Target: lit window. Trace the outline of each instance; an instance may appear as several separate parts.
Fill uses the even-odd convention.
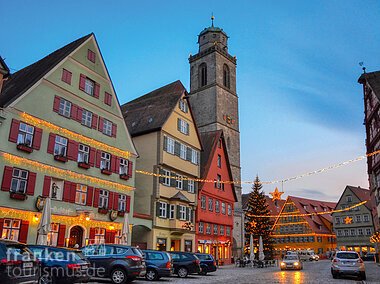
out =
[[[102,133],[107,135],[110,136],[112,135],[112,122],[106,119],[104,119],[103,126],[103,128]]]
[[[78,162],[83,163],[89,164],[89,150],[90,150],[88,146],[81,144],[79,144],[78,151]]]
[[[126,210],[126,204],[127,196],[125,195],[119,194],[118,203],[118,211],[125,212]]]
[[[60,98],[59,110],[58,113],[64,116],[69,117],[70,117],[71,113],[71,106],[72,106],[71,102],[68,101],[62,98]]]
[[[109,196],[109,191],[101,189],[99,193],[99,202],[98,207],[103,209],[107,209],[108,208]]]
[[[87,186],[85,185],[77,184],[76,187],[76,192],[75,203],[79,204],[84,205],[86,204],[87,192]]]
[[[48,245],[53,246],[57,246],[58,242],[58,241],[59,223],[51,223],[50,226],[50,230],[47,237],[48,243]]]
[[[110,170],[110,166],[111,156],[109,153],[103,152],[101,154],[100,168],[105,170]]]
[[[94,239],[95,244],[104,244],[105,242],[105,236],[106,230],[103,228],[95,228],[95,241]]]
[[[85,81],[85,87],[84,91],[88,94],[92,96],[94,95],[94,90],[95,82],[88,78],[86,78]]]
[[[66,138],[56,135],[55,140],[54,151],[54,155],[56,155],[60,156],[65,157],[67,153],[67,144],[68,142]]]
[[[24,145],[29,147],[33,147],[32,146],[34,131],[34,127],[29,125],[22,122],[20,122],[19,129],[19,131],[17,139],[17,144],[20,145]]]
[[[13,169],[12,178],[10,191],[16,193],[22,193],[22,194],[26,193],[26,189],[28,177],[28,171],[19,169],[17,168],[15,168]]]
[[[19,241],[18,240],[20,229],[21,222],[20,220],[12,219],[4,219],[4,221],[2,233],[1,238],[15,241]]]
[[[81,123],[86,126],[91,127],[92,125],[92,121],[93,113],[87,110],[83,110],[82,113],[82,119]]]

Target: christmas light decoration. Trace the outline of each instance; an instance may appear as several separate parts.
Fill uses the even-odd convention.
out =
[[[347,216],[344,220],[345,224],[352,224],[353,220],[351,217]]]
[[[374,233],[370,238],[370,242],[373,243],[380,243],[380,232],[378,231]]]
[[[88,184],[97,185],[103,188],[107,188],[112,189],[129,191],[134,189],[133,187],[126,185],[110,181],[105,180],[91,176],[77,173],[71,171],[58,168],[35,161],[24,158],[14,155],[8,153],[0,152],[0,156],[8,163],[12,165],[30,169],[30,170],[37,171],[51,175],[60,178],[65,179],[69,178],[77,182],[82,182]]]
[[[272,195],[272,201],[279,200],[281,200],[281,195],[285,193],[283,192],[279,192],[278,188],[276,187],[274,191],[275,192],[271,192],[268,194]]]

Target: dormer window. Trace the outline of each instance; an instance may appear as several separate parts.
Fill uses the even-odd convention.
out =
[[[347,203],[348,202],[352,202],[352,196],[351,195],[347,195],[346,198]]]

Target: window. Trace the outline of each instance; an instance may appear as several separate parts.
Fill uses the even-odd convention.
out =
[[[89,162],[89,152],[90,150],[88,146],[81,144],[79,144],[78,151],[78,162],[84,163],[88,164]]]
[[[34,132],[34,127],[30,125],[20,122],[18,135],[17,138],[17,145],[26,145],[24,146],[32,147],[33,138]]]
[[[186,160],[187,146],[183,144],[180,144],[180,157],[185,160]]]
[[[224,63],[223,70],[223,85],[228,88],[230,88],[230,72],[229,67],[225,64]]]
[[[218,235],[218,230],[219,232],[218,227],[217,223],[216,225],[215,223],[213,227],[214,231],[213,229],[214,233],[214,235]]]
[[[207,223],[206,228],[206,234],[211,234],[211,224]]]
[[[67,153],[67,145],[68,141],[66,138],[56,135],[55,140],[54,151],[54,155],[62,156],[65,157]]]
[[[216,200],[215,203],[215,212],[218,213],[220,212],[220,204],[219,200]]]
[[[363,229],[362,228],[358,228],[358,234],[359,236],[363,235]]]
[[[61,80],[66,83],[70,85],[71,85],[71,83],[72,73],[69,71],[65,69],[63,69],[62,72],[62,76]]]
[[[363,214],[364,222],[369,222],[369,216],[370,215],[366,214],[364,216]]]
[[[95,63],[96,55],[92,50],[88,49],[87,55],[87,59],[92,62]]]
[[[224,233],[224,226],[222,225],[220,225],[220,235],[222,235],[223,237]]]
[[[92,96],[94,96],[94,90],[95,82],[90,79],[86,77],[85,80],[85,86],[84,91],[88,94]]]
[[[106,92],[105,93],[104,103],[110,106],[111,106],[112,102],[112,95]]]
[[[128,160],[123,158],[120,158],[120,163],[119,174],[122,175],[127,175],[128,173]]]
[[[208,199],[208,206],[209,204],[208,208],[209,206],[209,211],[213,211],[213,199],[211,198]]]
[[[181,189],[182,191],[183,187],[183,182],[182,178],[184,178],[180,175],[175,176],[177,177],[176,182],[176,187],[177,189]]]
[[[201,197],[201,209],[206,209],[206,198],[203,194]]]
[[[198,163],[198,152],[196,150],[192,149],[191,161],[192,163],[197,165]]]
[[[226,213],[226,205],[223,201],[221,204],[222,206],[221,213],[225,215]]]
[[[231,232],[231,228],[230,227],[226,227],[226,236],[230,236]]]
[[[180,220],[186,220],[186,207],[182,205],[178,205],[180,206],[180,212],[179,210],[180,214]]]
[[[188,192],[191,193],[195,193],[194,180],[188,180]]]
[[[163,202],[159,202],[159,217],[164,218],[168,217],[167,216],[167,206],[168,204]]]
[[[221,181],[222,180],[221,175],[218,174],[217,177],[217,179],[214,185],[216,188],[221,189],[222,186]]]
[[[361,215],[356,215],[356,222],[359,223],[361,222]]]
[[[340,224],[340,217],[335,217],[335,222],[336,224]]]
[[[221,167],[221,155],[218,154],[217,159],[217,165],[220,169]]]
[[[108,170],[110,170],[110,166],[111,156],[109,153],[103,152],[101,154],[100,168],[103,170],[103,169]]]
[[[170,204],[170,212],[169,217],[170,219],[174,219],[175,217],[174,218],[175,214],[174,216],[175,212],[175,205],[174,204]]]
[[[189,112],[188,111],[188,106],[185,100],[186,99],[181,99],[179,102],[179,106],[180,110],[184,112],[185,113]]]
[[[174,146],[175,142],[174,144],[174,139],[173,139],[169,137],[167,137],[167,152],[173,154],[174,154],[174,148],[175,148]]]
[[[11,185],[10,190],[11,192],[18,193],[22,193],[22,194],[26,193],[26,189],[28,177],[28,171],[19,169],[17,168],[13,168]]]
[[[1,237],[4,239],[12,240],[14,241],[18,241],[21,223],[21,221],[16,219],[4,219],[4,221],[2,233]]]
[[[83,109],[82,114],[81,123],[86,126],[91,128],[92,124],[92,121],[93,113],[87,110]]]
[[[71,102],[68,101],[62,98],[60,98],[60,101],[58,113],[64,116],[69,117],[70,117],[71,113]]]
[[[204,231],[204,223],[203,222],[199,222],[198,225],[198,231],[199,233],[203,233]]]
[[[101,189],[99,193],[99,208],[107,209],[108,208],[109,196],[109,191]]]
[[[103,126],[102,133],[109,136],[112,136],[112,122],[106,119],[104,119],[103,122]]]
[[[350,229],[350,234],[351,236],[355,236],[356,234],[356,230],[354,229]]]
[[[163,178],[163,184],[167,186],[170,186],[170,173],[171,175],[170,171],[167,170],[163,170],[163,174],[166,176]]]
[[[352,196],[351,195],[347,195],[346,198],[347,203],[348,202],[352,202]]]
[[[228,205],[228,215],[231,216],[232,214],[232,207],[229,203]]]
[[[95,228],[95,241],[94,239],[95,244],[104,244],[105,240],[105,236],[106,230],[103,228]]]
[[[371,228],[366,228],[366,235],[369,236],[373,233],[372,232]]]
[[[349,236],[349,230],[348,229],[344,229],[344,236]]]
[[[126,204],[127,196],[125,195],[119,194],[118,201],[118,211],[123,212],[127,211],[126,210]]]
[[[50,230],[47,236],[47,241],[48,245],[53,246],[57,246],[58,242],[58,241],[59,223],[51,223],[50,226]]]
[[[52,179],[51,183],[50,192],[50,196],[52,199],[61,200],[62,200],[63,190],[63,184],[64,186],[63,180],[53,179]]]
[[[204,63],[202,63],[199,67],[199,75],[200,73],[199,79],[200,77],[200,81],[199,83],[200,87],[206,86],[207,84],[207,65]]]
[[[178,119],[178,130],[182,133],[186,135],[190,134],[189,133],[189,123],[188,123],[185,121],[179,118]]]
[[[86,204],[87,190],[87,186],[85,185],[77,184],[76,187],[76,192],[75,203],[79,204],[84,205]]]

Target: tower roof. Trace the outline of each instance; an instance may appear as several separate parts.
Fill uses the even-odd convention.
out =
[[[222,28],[211,26],[212,27],[205,28],[200,32],[199,36],[203,35],[209,32],[219,32],[223,33],[226,37],[228,37],[226,33],[224,32]]]

